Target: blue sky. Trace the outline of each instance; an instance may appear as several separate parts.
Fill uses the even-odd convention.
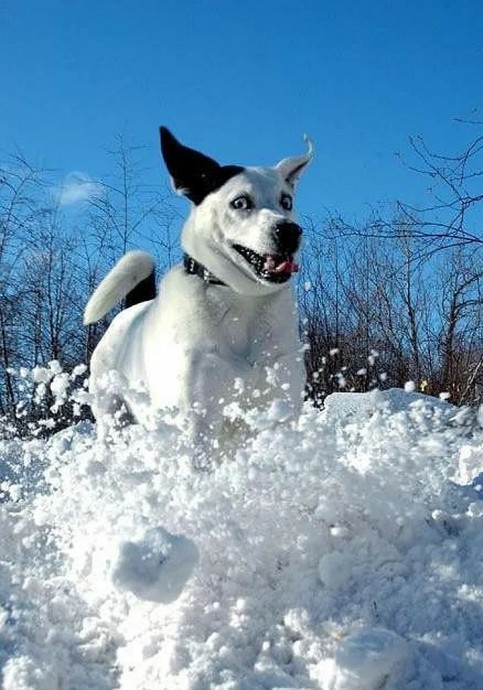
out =
[[[483,118],[483,3],[479,0],[370,0],[276,0],[190,0],[122,0],[25,2],[2,0],[0,7],[0,149],[4,152],[20,149],[31,162],[55,169],[59,178],[76,171],[96,180],[107,172],[106,149],[111,149],[116,135],[123,132],[133,144],[147,145],[141,154],[148,182],[167,180],[159,153],[157,125],[167,124],[179,138],[226,163],[269,164],[304,150],[302,135],[306,131],[316,143],[316,160],[300,186],[298,210],[316,217],[328,209],[360,217],[373,205],[400,197],[410,200],[424,193],[424,182],[402,166],[394,152],[409,153],[407,137],[422,134],[437,151],[452,152],[472,134],[468,127],[455,124],[454,117]]]

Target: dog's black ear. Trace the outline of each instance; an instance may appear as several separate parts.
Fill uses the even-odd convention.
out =
[[[242,171],[242,167],[234,166],[221,166],[213,159],[195,150],[181,144],[166,127],[160,127],[161,151],[167,168],[176,190],[183,194],[195,204],[200,204],[207,195],[217,189],[232,176]]]

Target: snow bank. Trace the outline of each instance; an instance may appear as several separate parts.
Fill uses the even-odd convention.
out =
[[[0,663],[4,690],[285,690],[289,688],[331,690],[469,690],[483,687],[483,529],[483,433],[474,415],[437,400],[402,391],[331,395],[324,413],[308,408],[295,424],[273,413],[254,429],[252,438],[210,474],[192,472],[188,450],[177,431],[167,426],[155,432],[132,425],[108,445],[97,441],[92,425],[83,422],[46,440],[0,442],[0,463],[4,501],[0,508]]]

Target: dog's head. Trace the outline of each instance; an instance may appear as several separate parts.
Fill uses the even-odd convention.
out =
[[[176,190],[192,201],[193,207],[182,233],[182,244],[186,252],[218,278],[239,293],[249,295],[265,294],[279,289],[288,282],[297,269],[296,256],[300,246],[302,230],[294,220],[293,201],[295,182],[312,157],[312,148],[303,156],[284,159],[272,168],[229,166],[222,166],[204,154],[183,145],[165,128],[160,127],[161,145],[164,160]]]

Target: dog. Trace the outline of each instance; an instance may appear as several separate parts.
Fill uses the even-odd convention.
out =
[[[305,379],[302,345],[299,339],[296,306],[291,279],[298,268],[296,259],[301,243],[302,229],[294,220],[293,198],[296,182],[312,157],[311,141],[306,155],[286,158],[273,167],[244,167],[236,165],[221,165],[213,159],[180,143],[166,127],[160,127],[162,155],[175,189],[191,202],[191,211],[182,231],[183,263],[172,268],[161,282],[156,297],[153,259],[143,251],[128,252],[96,288],[85,309],[85,325],[98,321],[123,297],[129,306],[116,316],[93,352],[90,364],[90,390],[93,395],[93,411],[98,422],[114,415],[124,403],[135,420],[141,423],[145,411],[123,392],[140,384],[145,388],[154,410],[175,409],[194,445],[201,446],[208,441],[219,438],[227,405],[242,410],[265,406],[280,399],[288,412],[297,413],[302,402]],[[115,370],[124,383],[110,393],[105,379]]]

